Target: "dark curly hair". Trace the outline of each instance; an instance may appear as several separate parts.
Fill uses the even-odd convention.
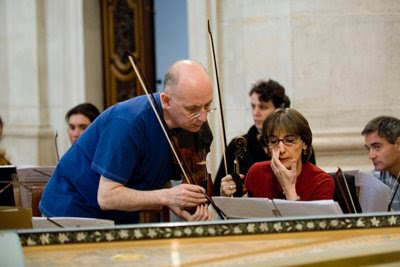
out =
[[[276,108],[286,108],[290,107],[290,101],[288,97],[285,93],[285,91],[284,87],[277,82],[273,80],[269,79],[268,81],[264,80],[259,81],[253,85],[251,91],[250,89],[249,95],[250,97],[253,93],[257,93],[259,96],[259,100],[263,102],[267,102],[271,100],[275,107]]]

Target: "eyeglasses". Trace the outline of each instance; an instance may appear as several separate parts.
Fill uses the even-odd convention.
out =
[[[194,110],[190,111],[187,107],[184,107],[185,110],[187,114],[188,118],[192,119],[199,118],[201,116],[203,109],[205,113],[206,111],[206,115],[208,115],[210,113],[215,111],[217,109],[215,108],[199,108],[201,109],[196,108],[196,110]]]
[[[296,136],[288,135],[290,136],[285,136],[285,137],[281,139],[275,136],[272,136],[270,137],[265,140],[268,147],[273,148],[279,145],[279,142],[282,141],[284,145],[290,147],[296,144],[300,137]]]
[[[180,101],[175,98],[173,99],[180,104],[178,105],[181,106],[184,110],[185,111],[185,115],[190,119],[196,119],[200,117],[203,111],[208,115],[210,113],[215,111],[216,109],[217,108],[212,108],[208,106],[211,104],[207,104],[203,106],[184,106]]]

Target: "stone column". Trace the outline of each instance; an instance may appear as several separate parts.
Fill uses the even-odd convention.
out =
[[[1,73],[2,86],[1,93],[2,97],[1,102],[1,112],[5,114],[3,118],[6,124],[4,141],[6,145],[8,158],[13,164],[30,164],[51,165],[55,164],[55,152],[53,142],[53,133],[49,124],[49,111],[47,89],[47,81],[48,71],[46,65],[47,58],[46,53],[46,30],[43,19],[43,1],[2,1],[2,16],[4,25],[2,43],[6,52],[4,54],[6,59],[1,62],[5,71]]]
[[[0,1],[0,47],[2,51],[0,58],[0,112],[5,122],[4,139],[0,145],[6,149],[10,161],[15,164],[56,165],[54,134],[58,132],[58,143],[60,156],[71,146],[67,136],[67,127],[64,117],[67,111],[72,107],[80,103],[88,101],[94,103],[102,111],[103,103],[101,37],[100,2],[96,0],[74,0],[64,1],[42,0],[31,1],[15,0]]]
[[[369,172],[372,168],[363,145],[363,138],[360,133],[367,122],[378,115],[390,115],[399,117],[400,57],[398,50],[400,46],[400,2],[395,0],[379,1],[290,0],[270,1],[257,0],[241,1],[188,1],[190,58],[201,58],[211,70],[210,59],[207,55],[208,47],[205,34],[207,17],[212,20],[218,62],[228,141],[239,134],[244,134],[253,123],[249,103],[248,92],[254,82],[261,79],[275,79],[284,86],[294,108],[300,111],[308,120],[314,135],[314,146],[316,153],[317,165],[327,170],[333,170],[340,166],[344,169],[357,168]],[[212,121],[211,125],[215,135],[217,148],[211,161],[215,167],[221,159],[217,121]]]

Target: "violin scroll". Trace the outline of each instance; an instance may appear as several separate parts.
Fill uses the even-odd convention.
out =
[[[234,165],[234,169],[236,173],[240,173],[240,170],[239,159],[242,159],[244,156],[244,154],[247,150],[247,140],[242,136],[238,137],[234,140],[234,143],[236,147],[234,155],[235,155]]]
[[[247,139],[242,136],[238,137],[234,140],[234,143],[236,147],[234,155],[235,155],[234,164],[234,171],[231,175],[236,185],[236,191],[233,195],[233,196],[238,197],[242,197],[245,192],[245,190],[243,184],[243,179],[241,179],[239,175],[240,171],[240,167],[239,160],[243,158],[245,153],[247,150]]]

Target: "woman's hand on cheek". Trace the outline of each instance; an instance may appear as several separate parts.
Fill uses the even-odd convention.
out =
[[[296,168],[297,164],[296,160],[292,160],[291,163],[291,168],[290,170],[285,167],[279,159],[279,149],[274,149],[273,151],[272,149],[272,154],[271,167],[286,196],[288,200],[289,199],[296,199],[294,198],[298,196],[297,195],[295,187],[297,179],[297,170]]]

